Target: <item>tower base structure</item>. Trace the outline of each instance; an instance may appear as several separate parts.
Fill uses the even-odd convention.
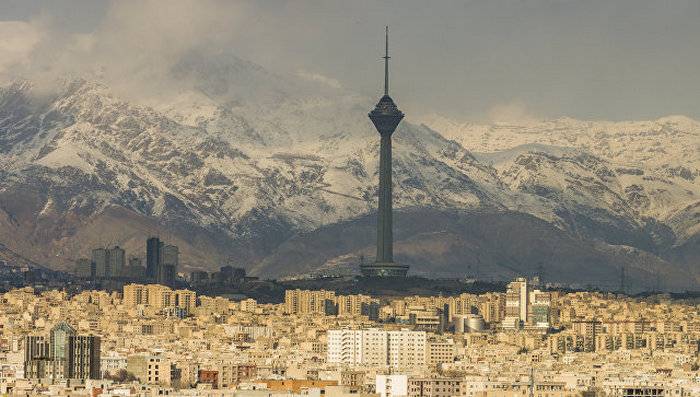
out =
[[[401,265],[391,262],[376,262],[372,264],[363,264],[360,266],[360,270],[363,276],[368,277],[405,277],[408,271],[409,267],[408,265]]]

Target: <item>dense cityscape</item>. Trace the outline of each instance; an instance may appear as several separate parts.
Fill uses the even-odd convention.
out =
[[[287,290],[283,304],[260,304],[251,298],[234,301],[222,297],[198,296],[192,291],[155,284],[126,284],[120,292],[87,291],[71,296],[59,290],[36,292],[29,286],[0,295],[0,394],[27,395],[153,396],[158,395],[210,396],[330,395],[405,396],[614,396],[691,396],[700,394],[698,359],[700,343],[700,319],[697,306],[660,298],[655,303],[609,293],[580,292],[570,293],[539,290],[538,281],[521,278],[508,283],[506,292],[444,296],[376,297],[365,295],[341,295],[325,290]]]

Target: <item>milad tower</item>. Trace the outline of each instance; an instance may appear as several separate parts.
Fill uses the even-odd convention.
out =
[[[369,277],[405,277],[409,266],[394,263],[393,258],[392,181],[392,142],[391,137],[404,115],[398,108],[388,93],[389,86],[388,51],[388,27],[386,27],[385,50],[384,62],[385,70],[384,94],[375,107],[368,115],[380,135],[379,197],[378,202],[377,245],[376,261],[372,264],[361,264],[360,269],[363,275]]]

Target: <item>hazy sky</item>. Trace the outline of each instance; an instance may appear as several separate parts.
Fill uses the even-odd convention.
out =
[[[482,120],[492,118],[572,116],[587,119],[648,119],[670,114],[682,114],[700,119],[700,0],[486,0],[472,1],[406,0],[384,1],[349,0],[237,1],[58,1],[0,0],[0,73],[27,71],[32,73],[75,72],[102,64],[117,65],[126,72],[138,68],[163,68],[179,54],[192,49],[228,49],[267,68],[280,73],[301,71],[338,80],[343,87],[363,94],[378,95],[380,88],[383,26],[387,23],[391,28],[392,94],[403,109],[413,114],[437,112],[460,120]]]

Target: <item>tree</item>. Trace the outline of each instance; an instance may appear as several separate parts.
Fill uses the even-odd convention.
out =
[[[115,374],[111,374],[107,373],[103,378],[111,380],[117,383],[128,383],[138,380],[133,373],[129,372],[125,369],[119,369]]]

